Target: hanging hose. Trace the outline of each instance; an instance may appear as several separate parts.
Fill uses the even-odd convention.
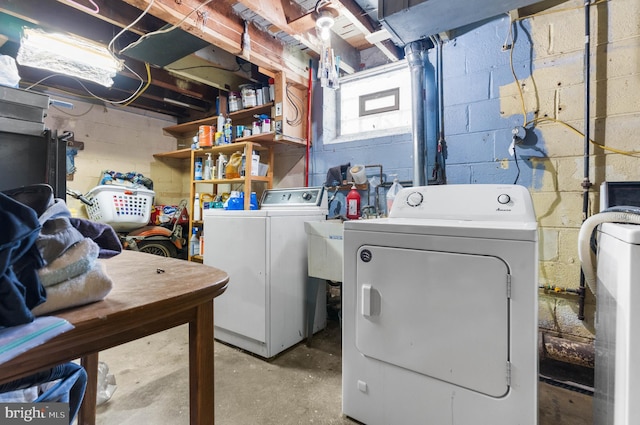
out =
[[[578,240],[578,254],[581,264],[583,279],[593,293],[596,294],[596,288],[597,276],[595,262],[595,256],[591,248],[590,242],[593,231],[599,224],[606,223],[621,223],[640,224],[640,210],[633,207],[615,207],[598,214],[592,216],[585,220],[580,229]]]

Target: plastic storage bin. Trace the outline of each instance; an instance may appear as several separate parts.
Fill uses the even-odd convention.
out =
[[[132,188],[110,185],[101,185],[92,189],[86,196],[89,200],[93,202],[93,206],[86,206],[88,215],[91,220],[111,225],[117,231],[129,231],[146,225],[149,221],[155,195],[154,191],[142,188]]]

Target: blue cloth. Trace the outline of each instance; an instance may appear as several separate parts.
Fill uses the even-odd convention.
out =
[[[31,208],[11,198],[3,193],[0,194],[0,326],[5,327],[20,325],[31,322],[34,318],[30,310],[45,301],[46,294],[36,271],[44,265],[43,259],[35,244],[40,232],[41,226],[35,211]]]
[[[71,218],[70,222],[84,237],[92,239],[99,247],[99,253],[98,258],[110,258],[119,254],[122,250],[122,246],[119,238],[116,232],[110,225],[80,218]]]
[[[78,412],[82,402],[86,388],[87,380],[87,374],[83,367],[75,363],[69,362],[41,372],[7,383],[0,385],[0,393],[24,389],[48,383],[54,383],[40,395],[37,398],[34,402],[60,402],[69,404],[69,424],[72,424]],[[2,398],[2,394],[0,394],[0,401]]]

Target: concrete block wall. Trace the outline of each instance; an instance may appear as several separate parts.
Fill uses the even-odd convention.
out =
[[[69,188],[85,193],[98,184],[101,178],[103,169],[124,172],[135,171],[153,179],[157,204],[173,204],[180,200],[180,195],[189,192],[188,182],[183,177],[182,167],[189,165],[187,161],[155,161],[152,154],[176,150],[176,139],[163,133],[162,128],[175,124],[175,118],[128,108],[109,107],[77,100],[73,100],[74,109],[61,108],[54,106],[50,106],[45,122],[46,127],[57,130],[59,134],[65,131],[73,131],[75,140],[84,143],[84,149],[79,151],[74,160],[76,171],[72,180],[66,182]],[[79,216],[86,216],[86,212],[79,201],[68,196],[67,203],[73,213]],[[50,96],[55,99],[55,95]]]
[[[448,183],[517,183],[528,187],[532,195],[540,228],[539,283],[576,289],[579,283],[580,266],[577,254],[577,235],[582,221],[583,139],[585,101],[584,90],[584,1],[571,0],[517,22],[512,29],[515,42],[512,50],[502,47],[512,43],[509,37],[510,19],[507,14],[453,33],[443,46],[444,106],[444,121],[447,150],[446,171]],[[636,0],[601,1],[591,7],[591,56],[590,136],[595,142],[620,151],[637,150],[640,127],[640,3]],[[312,154],[312,183],[321,184],[329,167],[356,160],[365,163],[383,164],[386,173],[398,172],[403,179],[412,176],[412,150],[410,138],[402,136],[325,145],[323,139],[332,137],[331,114],[335,107],[330,97],[318,100],[314,95],[315,121],[322,120],[317,111],[324,113],[324,126],[315,130]],[[581,340],[591,340],[593,336],[593,295],[588,293],[585,321],[577,320],[577,296],[540,292],[540,329]],[[598,211],[598,190],[601,181],[640,180],[637,157],[620,154],[591,144],[589,163],[592,184],[590,214]],[[523,143],[516,146],[516,157],[511,156],[512,128],[526,124],[529,129]],[[428,55],[429,62],[435,65],[435,52],[432,48]],[[511,64],[519,81],[514,80]]]

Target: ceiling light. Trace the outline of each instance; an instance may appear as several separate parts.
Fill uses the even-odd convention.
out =
[[[118,60],[106,47],[81,38],[55,33],[47,33],[38,29],[24,28],[20,46],[16,59],[20,65],[44,69],[87,80],[109,87],[114,83],[112,79],[123,67],[122,61]]]
[[[331,11],[325,9],[320,11],[318,16],[316,20],[316,26],[320,31],[320,35],[321,39],[327,41],[330,37],[330,28],[334,25],[335,21],[333,14]]]

